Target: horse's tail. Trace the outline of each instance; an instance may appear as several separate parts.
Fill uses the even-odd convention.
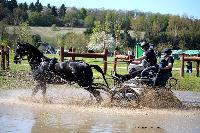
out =
[[[103,70],[101,69],[102,68],[97,65],[90,65],[88,66],[92,67],[102,74],[104,80],[107,86],[108,88],[109,86],[106,80]]]

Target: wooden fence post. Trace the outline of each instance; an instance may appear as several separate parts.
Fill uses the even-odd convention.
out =
[[[197,61],[196,64],[196,77],[199,77],[199,61]]]
[[[184,60],[185,56],[184,52],[181,56],[181,63],[180,76],[183,77],[184,77]]]
[[[64,47],[60,47],[60,56],[61,62],[64,62]]]
[[[6,47],[6,69],[9,69],[9,57],[10,49],[7,45]]]
[[[4,71],[5,69],[5,53],[4,46],[1,46],[1,66]]]
[[[104,49],[103,55],[104,54],[103,60],[104,64],[104,68],[103,71],[104,69],[104,74],[106,74],[107,70],[107,61],[108,49]]]
[[[199,64],[200,62],[198,60],[196,63],[196,77],[199,77]],[[199,53],[197,56],[198,57],[200,57]]]
[[[114,51],[114,62],[113,67],[113,71],[116,71],[117,60],[116,55],[116,51]]]
[[[74,48],[73,47],[71,52],[75,52],[76,49]],[[71,58],[74,62],[75,60],[75,56]]]

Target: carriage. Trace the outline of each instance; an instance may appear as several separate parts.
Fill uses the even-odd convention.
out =
[[[101,90],[108,92],[111,98],[111,102],[130,102],[134,101],[134,102],[138,103],[140,95],[144,88],[147,87],[156,88],[155,82],[159,73],[159,69],[156,67],[149,67],[145,69],[136,77],[127,81],[123,82],[116,80],[116,77],[112,76],[112,77],[115,82],[113,86],[109,87],[104,74],[101,68],[97,65],[90,65],[82,61],[71,61],[59,62],[55,59],[51,59],[46,57],[36,48],[30,44],[17,43],[18,45],[15,53],[14,62],[17,63],[22,60],[24,56],[27,56],[28,61],[31,67],[34,80],[38,82],[32,93],[33,97],[37,93],[40,88],[44,97],[46,93],[46,84],[59,84],[72,83],[77,83],[81,87],[88,91],[96,98],[97,102],[101,102],[103,100],[101,96]],[[93,83],[93,79],[94,79],[91,67],[94,68],[101,73],[106,84],[98,83]],[[168,89],[169,89],[177,83],[176,79],[171,78],[170,81]]]
[[[112,89],[112,91],[111,100],[114,101],[121,102],[126,104],[126,103],[134,101],[137,104],[137,106],[140,101],[140,96],[144,91],[144,94],[146,89],[152,89],[157,90],[157,89],[166,91],[170,91],[176,87],[177,83],[177,79],[173,77],[170,77],[167,82],[167,85],[164,87],[162,87],[157,84],[156,85],[156,80],[160,80],[158,78],[159,72],[160,72],[158,67],[154,66],[149,66],[151,67],[147,67],[139,73],[136,77],[123,82],[124,81],[120,81],[116,76],[112,75],[114,81],[114,85]]]

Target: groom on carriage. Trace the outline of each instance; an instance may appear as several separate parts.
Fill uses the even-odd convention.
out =
[[[141,43],[141,46],[143,53],[142,57],[134,59],[130,64],[128,68],[128,74],[122,75],[120,75],[115,72],[114,72],[112,76],[116,79],[118,80],[125,81],[126,81],[140,75],[143,70],[148,67],[152,66],[156,66],[157,61],[155,52],[154,51],[154,50],[149,48],[149,43],[148,43],[144,41],[144,42]]]
[[[164,59],[157,65],[157,60],[156,55],[153,49],[150,49],[149,43],[148,43],[144,41],[144,42],[141,43],[141,47],[143,51],[143,53],[142,57],[134,59],[134,60],[129,66],[128,70],[128,74],[122,75],[118,74],[115,72],[114,71],[112,75],[115,81],[122,82],[127,81],[136,77],[143,78],[152,78],[156,77],[155,81],[153,82],[153,86],[156,86],[165,87],[168,79],[171,77],[172,73],[171,73],[174,61],[173,57],[171,55],[172,52],[171,49],[167,48],[163,50],[164,55]],[[152,73],[153,71],[153,75]]]

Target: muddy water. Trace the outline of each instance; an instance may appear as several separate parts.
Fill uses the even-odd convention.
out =
[[[75,133],[79,132],[88,133],[104,132],[109,133],[117,133],[121,132],[128,133],[178,133],[176,132],[185,133],[199,133],[200,129],[200,110],[196,109],[162,109],[158,110],[145,108],[141,109],[136,109],[113,107],[109,107],[102,105],[97,105],[87,92],[82,89],[69,89],[60,87],[56,88],[51,87],[47,91],[48,95],[46,100],[42,100],[40,92],[35,98],[30,98],[31,90],[18,89],[12,90],[0,91],[0,133],[14,132],[21,133],[56,133],[54,132],[63,133]],[[200,100],[200,93],[182,92],[174,92],[185,104],[193,104],[198,107]],[[106,94],[104,98],[106,102]]]

